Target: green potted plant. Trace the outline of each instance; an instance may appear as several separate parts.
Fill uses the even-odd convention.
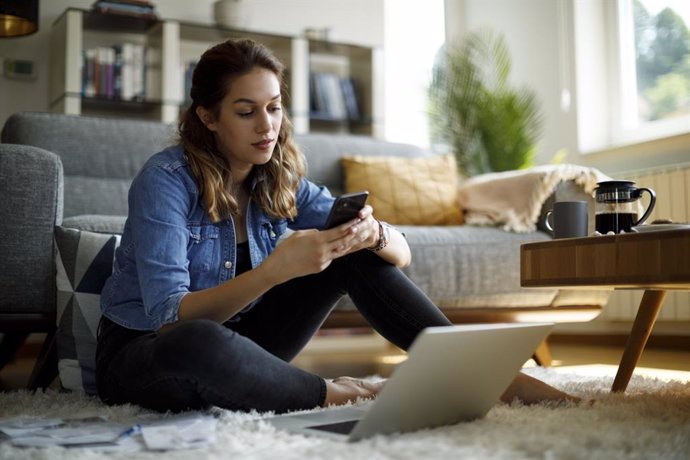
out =
[[[536,146],[542,127],[542,116],[535,94],[527,88],[512,89],[508,81],[511,68],[511,59],[504,38],[487,30],[470,33],[459,42],[448,44],[442,48],[433,70],[433,77],[429,89],[429,105],[432,138],[435,143],[442,143],[452,148],[456,156],[460,173],[466,176],[525,168],[533,165]]]

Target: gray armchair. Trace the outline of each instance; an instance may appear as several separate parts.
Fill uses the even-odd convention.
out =
[[[11,360],[28,335],[33,332],[47,333],[38,361],[30,378],[29,387],[34,388],[48,385],[56,375],[56,369],[44,366],[45,362],[54,361],[55,307],[55,283],[53,237],[54,226],[60,224],[62,219],[63,175],[62,163],[57,155],[37,147],[1,143],[0,148],[0,197],[0,252],[3,256],[3,267],[0,271],[0,331],[2,338],[0,345],[0,369]]]
[[[57,375],[55,338],[56,328],[56,254],[54,239],[54,226],[61,225],[100,232],[121,232],[127,208],[127,191],[134,175],[152,153],[171,143],[174,136],[174,127],[160,123],[25,112],[12,115],[5,123],[0,139],[0,252],[4,258],[0,276],[0,369],[11,360],[30,333],[47,333],[28,386],[32,389],[48,386]]]

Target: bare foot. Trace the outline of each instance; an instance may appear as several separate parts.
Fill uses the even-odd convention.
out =
[[[511,403],[515,398],[526,404],[536,404],[544,401],[563,402],[568,401],[577,403],[580,402],[580,398],[572,396],[553,387],[539,380],[520,372],[501,397],[502,402]]]
[[[349,377],[339,377],[332,380],[326,380],[327,390],[326,398],[324,403],[324,407],[333,404],[338,405],[343,404],[349,401],[355,401],[359,398],[367,398],[374,397],[383,387],[385,380],[373,382]]]

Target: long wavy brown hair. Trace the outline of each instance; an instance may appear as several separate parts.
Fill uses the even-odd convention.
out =
[[[190,95],[193,104],[182,114],[178,128],[181,143],[184,147],[192,173],[198,185],[201,197],[205,202],[210,219],[216,223],[239,212],[237,200],[228,190],[232,190],[232,178],[228,161],[218,150],[213,134],[203,123],[196,112],[197,107],[204,107],[218,120],[221,104],[234,80],[257,67],[272,71],[279,80],[281,92],[285,97],[284,66],[266,47],[251,40],[229,40],[214,46],[203,53],[193,72]],[[250,196],[269,216],[277,218],[293,218],[297,215],[296,192],[305,171],[304,159],[293,139],[292,127],[285,110],[282,110],[282,122],[274,152],[270,160],[266,164],[254,166],[252,173],[257,182]]]

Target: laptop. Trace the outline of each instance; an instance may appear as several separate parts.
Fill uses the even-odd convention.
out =
[[[376,398],[363,405],[328,408],[322,411],[298,414],[283,414],[263,420],[277,428],[297,433],[355,441],[376,435],[407,432],[482,418],[496,403],[523,366],[554,326],[550,323],[512,324],[484,324],[431,327],[422,331],[409,349],[407,360],[398,365]]]

